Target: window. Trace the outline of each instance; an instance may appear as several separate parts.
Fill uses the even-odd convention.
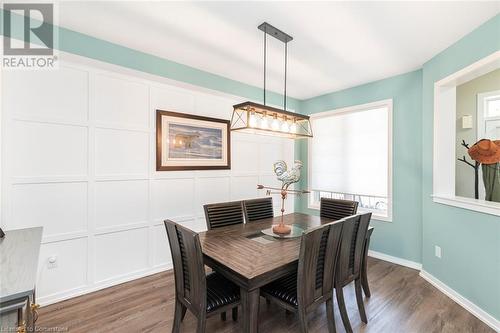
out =
[[[359,201],[359,211],[373,211],[374,217],[384,220],[391,220],[392,206],[391,198],[392,178],[391,170],[392,164],[392,100],[378,102],[325,112],[313,115],[311,119],[314,136],[309,143],[309,183],[312,190],[309,200],[309,208],[318,209],[321,197]]]
[[[490,92],[477,94],[477,115],[478,119],[477,140],[485,138],[493,140],[497,140],[500,139],[500,91],[494,91]]]

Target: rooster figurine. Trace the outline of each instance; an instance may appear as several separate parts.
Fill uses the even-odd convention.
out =
[[[273,166],[275,174],[277,175],[277,179],[282,182],[282,190],[287,190],[290,185],[299,181],[300,179],[300,170],[303,164],[300,160],[295,160],[294,167],[290,170],[288,170],[288,167],[285,161],[281,160],[276,162],[275,162]]]
[[[288,187],[293,184],[298,182],[300,179],[300,170],[303,165],[301,161],[297,160],[294,163],[294,167],[289,170],[285,161],[279,160],[273,164],[273,168],[278,180],[282,182],[281,188],[269,187],[262,185],[257,185],[257,189],[267,189],[267,195],[276,194],[280,194],[282,199],[280,224],[274,225],[272,229],[275,234],[284,235],[291,233],[291,227],[284,224],[285,200],[288,194],[295,194],[299,195],[305,193],[310,193],[306,190],[289,190]]]

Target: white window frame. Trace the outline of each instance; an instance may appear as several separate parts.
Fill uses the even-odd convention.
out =
[[[312,121],[319,118],[328,117],[334,115],[365,111],[378,108],[387,108],[388,112],[388,162],[387,207],[387,215],[381,215],[375,210],[366,209],[359,207],[357,211],[361,213],[368,212],[372,212],[372,219],[389,222],[392,222],[393,212],[393,188],[393,165],[392,167],[393,159],[393,99],[387,99],[369,103],[351,106],[318,113],[310,115]],[[308,140],[308,184],[312,184],[312,177],[311,173],[312,169],[312,158],[311,154],[312,148],[312,140]],[[308,209],[320,210],[319,203],[314,203],[313,193],[308,194]]]
[[[493,91],[482,93],[477,94],[477,127],[476,129],[477,133],[476,140],[478,141],[481,139],[485,138],[485,129],[486,121],[493,120],[500,120],[500,116],[485,116],[486,106],[487,102],[493,97],[497,97],[500,96],[500,90],[495,90],[497,91]],[[485,195],[485,190],[483,186],[479,186],[479,198],[485,198],[486,194]],[[479,172],[479,178],[481,182],[482,176],[482,170],[480,167]]]
[[[498,51],[482,59],[461,70],[450,75],[434,84],[434,112],[433,155],[433,191],[432,195],[433,202],[480,212],[493,215],[500,216],[500,203],[491,202],[483,200],[464,197],[456,196],[455,185],[455,172],[456,158],[455,154],[456,138],[456,87],[462,84],[494,70],[500,68],[500,51]]]
[[[500,116],[485,116],[486,106],[487,102],[493,97],[500,96],[500,90],[495,90],[497,91],[492,91],[478,94],[477,97],[477,141],[483,138],[485,134],[484,123],[489,120],[500,120]]]

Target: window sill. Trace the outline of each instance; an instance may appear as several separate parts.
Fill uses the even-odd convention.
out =
[[[361,208],[359,208],[358,211],[358,213],[366,213],[371,212],[372,214],[372,219],[375,220],[385,222],[392,222],[392,216],[390,216],[378,215],[376,212],[368,210],[365,210]],[[309,204],[307,208],[313,210],[318,210],[318,212],[320,208],[319,205],[313,205]]]
[[[442,204],[461,208],[471,210],[496,216],[500,216],[500,203],[489,202],[487,201],[468,198],[463,197],[451,196],[450,197],[437,195],[431,195],[433,202]]]

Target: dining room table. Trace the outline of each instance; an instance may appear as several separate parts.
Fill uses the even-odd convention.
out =
[[[277,236],[275,237],[262,233],[280,222],[281,216],[259,220],[243,224],[239,224],[206,231],[199,234],[205,264],[235,283],[240,287],[242,322],[242,330],[246,333],[253,333],[258,331],[258,320],[260,297],[260,288],[265,285],[292,272],[297,269],[301,237],[283,238]],[[300,213],[291,213],[283,216],[284,223],[305,231],[334,221],[332,219]],[[367,245],[364,252],[364,275],[366,279],[366,265]],[[372,226],[368,236],[373,231]]]

